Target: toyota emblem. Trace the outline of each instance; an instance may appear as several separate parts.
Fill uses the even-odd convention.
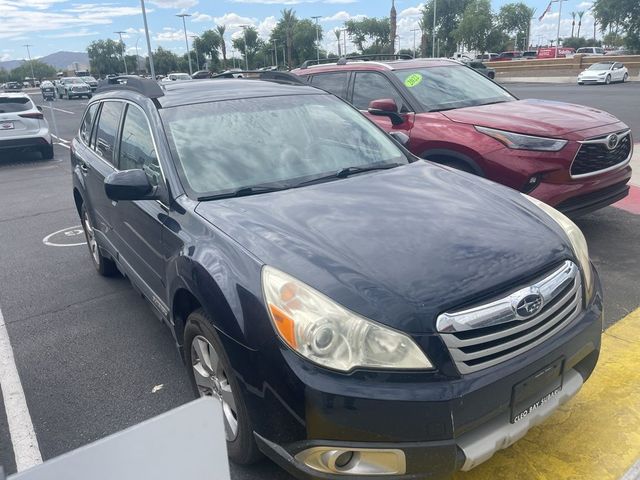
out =
[[[542,309],[543,303],[543,299],[541,295],[537,293],[531,293],[520,299],[515,305],[514,309],[517,316],[521,319],[526,319],[531,317],[535,315]]]
[[[618,135],[614,134],[612,134],[607,137],[607,146],[609,150],[611,150],[615,149],[618,145],[619,139],[618,140]]]

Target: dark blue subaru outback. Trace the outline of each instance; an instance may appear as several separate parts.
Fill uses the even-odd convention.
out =
[[[229,455],[234,462],[250,463],[264,454],[301,479],[446,477],[457,470],[469,470],[517,440],[579,391],[597,363],[602,323],[602,291],[581,231],[562,214],[520,193],[467,174],[418,159],[347,103],[325,92],[276,74],[270,79],[201,80],[165,86],[131,77],[105,88],[90,101],[71,150],[74,196],[94,265],[100,274],[123,273],[148,300],[154,312],[169,326],[184,357],[196,393],[221,399]]]

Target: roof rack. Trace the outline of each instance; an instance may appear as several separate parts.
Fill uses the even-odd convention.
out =
[[[305,69],[313,65],[319,65],[325,63],[334,63],[338,65],[346,65],[350,61],[367,61],[387,59],[404,60],[414,59],[411,55],[405,54],[370,54],[366,55],[358,55],[342,57],[337,60],[333,59],[307,60],[300,66],[301,69]]]
[[[108,77],[105,82],[104,82],[98,86],[96,93],[100,93],[105,91],[124,90],[129,90],[137,92],[151,99],[158,98],[164,96],[163,88],[155,80],[143,78],[132,75],[125,75],[121,76]]]
[[[288,72],[276,71],[252,70],[233,70],[220,73],[212,76],[211,79],[222,78],[239,78],[235,75],[242,75],[241,78],[254,79],[279,83],[297,85],[307,85],[301,78],[294,74]]]

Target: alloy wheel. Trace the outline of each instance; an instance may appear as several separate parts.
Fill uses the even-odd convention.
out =
[[[191,356],[194,378],[200,396],[210,396],[218,399],[222,403],[226,439],[230,442],[236,439],[238,432],[238,419],[236,403],[228,377],[218,354],[212,344],[203,336],[197,335],[193,340],[191,346]]]
[[[97,266],[98,264],[99,266],[100,260],[99,248],[95,237],[95,233],[91,224],[88,214],[85,209],[83,217],[83,225],[85,233],[88,246],[93,259]]]

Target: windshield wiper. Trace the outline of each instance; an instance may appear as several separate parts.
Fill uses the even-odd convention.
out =
[[[246,196],[266,193],[284,190],[291,188],[289,185],[281,184],[258,184],[254,185],[242,187],[233,191],[229,192],[206,196],[198,197],[197,201],[205,201],[225,198],[229,198]]]
[[[295,187],[303,186],[336,178],[345,178],[351,175],[378,170],[386,170],[405,164],[401,163],[387,163],[389,164],[351,167],[345,167],[335,172],[295,184]]]

